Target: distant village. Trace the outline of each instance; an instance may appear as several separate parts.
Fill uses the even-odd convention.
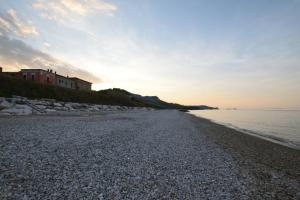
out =
[[[57,86],[70,89],[79,90],[91,90],[92,83],[89,82],[78,78],[77,77],[73,77],[63,76],[56,73],[56,71],[54,72],[50,69],[46,70],[40,69],[22,69],[18,72],[3,72],[3,70],[1,66],[0,68],[0,75],[4,75],[16,78],[25,80],[32,81],[42,84]]]

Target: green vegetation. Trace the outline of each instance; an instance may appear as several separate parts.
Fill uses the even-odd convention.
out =
[[[27,81],[6,76],[0,75],[0,96],[7,97],[11,97],[14,95],[26,97],[32,99],[43,99],[41,98],[54,99],[60,101],[70,102],[87,103],[97,104],[116,105],[127,106],[148,107],[164,109],[179,109],[183,110],[200,109],[215,109],[210,107],[204,106],[185,106],[177,104],[168,103],[161,100],[157,97],[153,96],[143,96],[137,95],[121,89],[111,89],[96,91],[81,91],[63,88],[55,86],[44,85],[36,83],[31,81]]]
[[[55,86],[44,85],[29,81],[22,80],[14,78],[4,76],[0,76],[0,96],[7,97],[12,97],[12,95],[15,95],[27,97],[31,99],[40,99],[42,98],[55,99],[59,101],[72,102],[84,103],[103,104],[115,105],[134,106],[149,106],[141,102],[132,100],[126,91],[121,90],[117,89],[111,89],[99,91],[80,91],[68,89],[63,88]]]

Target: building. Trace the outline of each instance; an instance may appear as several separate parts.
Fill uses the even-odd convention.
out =
[[[75,77],[71,77],[73,78],[69,78],[74,81],[75,85],[75,89],[78,90],[91,90],[92,83],[91,83],[87,81],[85,81],[81,79]]]
[[[86,90],[90,91],[91,89],[92,83],[89,82],[78,78],[76,77],[69,78],[68,76],[66,77],[58,74],[49,69],[48,70],[38,69],[22,69],[18,72],[4,72],[2,71],[2,67],[0,67],[0,71],[1,75],[3,75],[21,79],[29,81],[33,81],[42,84],[57,86],[70,89],[81,90]]]
[[[52,70],[34,69],[21,69],[21,75],[23,80],[28,80],[37,82],[41,84],[52,85],[56,85],[56,81],[55,83],[56,78],[56,74],[52,72]]]
[[[67,88],[72,89],[76,89],[75,85],[75,81],[67,77],[66,77],[56,74],[56,85],[58,86]]]

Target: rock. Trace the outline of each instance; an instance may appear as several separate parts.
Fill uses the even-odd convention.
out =
[[[52,104],[56,107],[62,107],[62,104],[58,103],[54,103]]]
[[[103,105],[101,106],[103,110],[104,110],[108,109],[108,106],[107,105]]]
[[[66,107],[69,111],[73,111],[76,110],[72,107],[72,103],[66,103],[65,105],[65,109]]]
[[[32,100],[29,102],[35,105],[47,106],[51,104],[50,103],[46,101],[45,101]]]
[[[96,106],[92,106],[88,108],[88,111],[94,112],[99,111],[99,108]]]
[[[0,102],[0,110],[7,108],[9,108],[13,106],[13,104],[8,102],[9,101],[5,101],[7,100],[3,98],[4,99],[0,100],[1,104]]]
[[[66,107],[54,107],[54,110],[61,111],[68,111],[70,109]]]
[[[85,108],[82,104],[76,103],[72,103],[71,105],[73,109],[78,109]]]
[[[73,108],[72,105],[72,103],[65,103],[65,107],[72,108]]]
[[[94,105],[93,108],[97,111],[103,110],[102,109],[102,107],[98,105]]]
[[[47,108],[45,105],[34,105],[38,108],[44,110]]]
[[[32,108],[26,105],[15,105],[17,106],[1,110],[2,113],[7,113],[15,115],[28,115],[32,114],[33,110],[32,112]]]

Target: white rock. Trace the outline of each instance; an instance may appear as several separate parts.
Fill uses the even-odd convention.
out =
[[[47,108],[45,105],[35,105],[36,107],[43,110]]]
[[[90,111],[99,111],[99,108],[96,106],[91,106],[91,107],[87,109]]]
[[[100,105],[98,105],[96,106],[98,110],[102,110],[102,106]]]
[[[15,115],[28,115],[32,114],[33,110],[32,112],[32,108],[26,105],[17,105],[14,107],[1,110],[2,113],[7,113]]]
[[[58,103],[54,103],[52,104],[56,107],[62,107],[62,104]]]
[[[101,106],[103,110],[107,109],[107,105],[103,105]]]
[[[54,107],[54,110],[64,111],[68,111],[70,109],[66,107]]]
[[[66,107],[70,109],[73,108],[71,103],[66,103],[65,106]]]
[[[50,103],[45,101],[31,100],[30,102],[35,105],[39,105],[46,106],[50,105]]]
[[[0,104],[0,109],[3,108],[9,108],[13,106],[14,105],[10,103],[4,99],[3,99]]]

